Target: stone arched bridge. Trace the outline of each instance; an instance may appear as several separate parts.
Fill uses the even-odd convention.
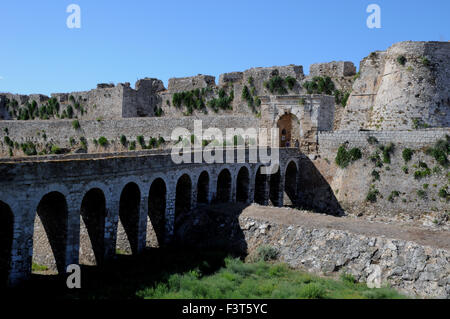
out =
[[[64,274],[67,265],[80,263],[94,265],[114,256],[118,250],[136,254],[152,243],[158,245],[170,243],[178,217],[201,203],[236,201],[250,203],[255,202],[265,205],[270,202],[279,207],[288,201],[293,205],[297,201],[300,164],[303,156],[297,149],[280,149],[280,169],[273,175],[262,175],[259,163],[174,164],[168,152],[138,152],[132,153],[92,155],[87,154],[62,157],[31,158],[0,163],[0,237],[2,283],[13,285],[29,277],[32,271],[32,265],[41,265]]]

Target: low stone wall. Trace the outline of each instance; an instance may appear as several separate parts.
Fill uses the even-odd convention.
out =
[[[101,152],[102,148],[92,149],[92,140],[104,136],[110,141],[115,141],[116,146],[120,146],[119,140],[121,135],[125,135],[129,141],[135,141],[137,136],[143,135],[147,143],[150,137],[156,137],[161,136],[167,141],[169,141],[173,130],[178,127],[186,128],[193,133],[194,125],[194,120],[203,120],[203,130],[211,127],[215,127],[221,129],[225,135],[225,128],[238,128],[259,127],[258,120],[252,117],[224,116],[206,117],[199,118],[190,117],[176,118],[131,118],[127,119],[98,121],[92,120],[79,120],[80,125],[80,129],[75,129],[72,124],[73,120],[22,121],[0,121],[0,156],[8,157],[9,149],[4,140],[6,134],[5,129],[7,130],[9,138],[14,142],[22,143],[27,141],[31,141],[38,145],[53,144],[65,148],[70,148],[69,140],[72,136],[78,143],[81,136],[85,137],[90,145],[89,152]],[[119,150],[113,146],[105,151]]]
[[[446,134],[450,136],[450,128],[443,128],[441,129],[429,129],[421,130],[399,131],[347,131],[325,132],[319,132],[318,137],[321,149],[336,149],[345,142],[349,142],[353,145],[363,147],[367,145],[369,137],[374,137],[381,143],[388,143],[390,142],[414,148],[420,147],[429,146],[436,142],[439,139],[445,137]]]
[[[448,261],[450,257],[450,251],[420,245],[409,241],[389,239],[384,237],[373,237],[352,233],[347,231],[328,229],[311,229],[301,226],[277,224],[242,216],[239,221],[244,234],[248,252],[252,252],[262,245],[269,245],[276,248],[279,252],[279,258],[293,267],[320,274],[331,274],[339,272],[345,272],[351,274],[360,282],[366,282],[368,278],[374,271],[375,267],[381,267],[381,285],[388,284],[392,287],[411,296],[450,298],[450,269]]]

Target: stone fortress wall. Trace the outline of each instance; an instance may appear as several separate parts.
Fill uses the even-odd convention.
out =
[[[385,51],[373,52],[361,62],[359,76],[353,86],[353,91],[350,97],[340,126],[341,130],[356,130],[360,129],[381,130],[405,130],[421,127],[450,127],[450,42],[408,42],[396,43]]]

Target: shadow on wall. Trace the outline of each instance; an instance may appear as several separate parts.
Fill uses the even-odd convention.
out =
[[[239,217],[242,212],[249,204],[243,203],[220,203],[211,205],[199,205],[185,216],[183,222],[179,224],[175,231],[173,245],[177,247],[184,247],[209,250],[210,249],[223,251],[235,255],[246,255],[247,251],[247,246],[244,234],[239,223]]]
[[[298,206],[300,209],[311,210],[315,212],[334,215],[340,215],[344,214],[344,210],[335,196],[331,187],[327,181],[309,158],[306,157],[302,159],[301,165],[302,169],[300,171],[300,181],[298,189],[299,195]]]

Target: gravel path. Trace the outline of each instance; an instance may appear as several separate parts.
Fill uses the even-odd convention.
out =
[[[278,224],[297,225],[315,229],[327,228],[347,231],[368,236],[385,236],[386,238],[399,239],[415,242],[422,245],[450,250],[450,232],[445,230],[437,230],[429,229],[407,225],[377,222],[372,222],[361,218],[343,217],[337,217],[326,215],[313,213],[287,208],[279,208],[254,205],[252,205],[242,210],[241,217],[248,217]]]

